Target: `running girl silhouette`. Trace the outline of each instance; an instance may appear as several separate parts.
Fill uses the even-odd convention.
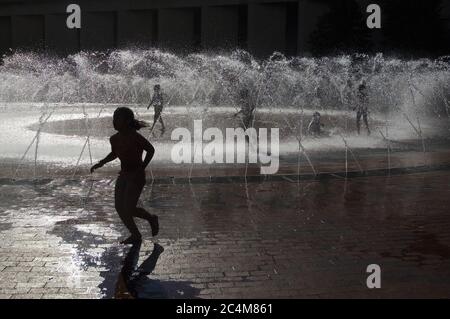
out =
[[[146,126],[146,123],[135,119],[133,111],[126,107],[120,107],[115,110],[113,117],[113,122],[114,128],[119,132],[110,137],[111,151],[104,159],[100,161],[91,168],[91,173],[117,158],[121,160],[121,170],[115,186],[115,207],[122,221],[131,233],[130,237],[120,243],[125,244],[133,244],[141,241],[141,235],[134,221],[133,217],[138,217],[148,221],[152,229],[152,235],[156,236],[159,231],[158,217],[149,213],[145,210],[136,206],[146,181],[145,173],[145,169],[153,158],[155,150],[151,143],[136,131]],[[143,162],[142,157],[143,151],[147,151]]]

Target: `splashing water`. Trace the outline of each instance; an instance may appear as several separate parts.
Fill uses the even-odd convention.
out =
[[[63,90],[65,102],[116,103],[145,103],[149,101],[153,84],[157,82],[169,92],[175,105],[197,104],[210,106],[229,104],[238,92],[239,87],[249,87],[257,96],[258,106],[277,105],[284,107],[296,107],[330,109],[349,109],[355,105],[356,99],[353,93],[357,84],[364,79],[369,90],[370,102],[373,111],[383,111],[407,105],[411,108],[410,93],[414,91],[417,111],[448,115],[449,110],[446,104],[450,90],[450,65],[446,59],[432,61],[427,59],[408,61],[386,58],[381,55],[371,56],[343,56],[332,58],[286,58],[277,52],[268,60],[258,61],[244,51],[236,51],[229,55],[217,55],[195,54],[180,56],[156,50],[119,50],[108,54],[83,52],[62,59],[49,57],[33,53],[18,53],[5,58],[0,70],[0,102],[60,102]]]
[[[227,107],[233,111],[239,110],[239,93],[243,87],[248,89],[263,124],[281,128],[281,134],[286,144],[285,150],[302,153],[315,173],[314,165],[308,154],[309,150],[317,147],[328,148],[337,145],[345,150],[346,157],[356,159],[351,149],[368,145],[352,138],[353,109],[358,105],[357,87],[364,80],[368,90],[368,106],[372,118],[378,121],[372,131],[390,156],[393,139],[419,139],[424,153],[426,149],[426,139],[437,132],[426,130],[431,127],[436,128],[429,120],[440,120],[439,131],[447,138],[450,115],[450,64],[447,58],[436,59],[404,60],[385,57],[381,54],[373,56],[359,55],[317,58],[287,57],[275,52],[271,58],[263,61],[254,59],[248,52],[238,50],[228,55],[210,54],[192,54],[183,56],[157,50],[133,50],[115,50],[109,53],[89,53],[83,52],[63,58],[59,58],[24,52],[5,57],[0,68],[0,104],[24,104],[32,108],[38,108],[41,115],[35,138],[35,162],[38,155],[38,143],[42,145],[41,133],[49,118],[44,116],[49,109],[67,106],[73,107],[83,121],[85,136],[81,145],[83,150],[77,157],[77,167],[86,145],[91,162],[91,134],[95,136],[95,123],[107,104],[146,105],[151,97],[154,84],[159,84],[168,95],[170,106],[183,106],[178,112],[192,114],[207,121],[215,117],[215,110]],[[317,110],[329,115],[329,130],[334,139],[307,140],[303,134],[312,113]],[[85,109],[86,105],[100,105],[90,118]],[[211,126],[224,122],[216,119]],[[184,126],[182,119],[177,124]]]

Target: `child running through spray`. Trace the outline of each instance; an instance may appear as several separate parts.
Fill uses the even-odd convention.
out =
[[[308,126],[308,134],[314,137],[317,137],[323,134],[322,130],[323,125],[321,122],[321,115],[319,112],[315,112],[311,121]]]
[[[254,116],[255,108],[256,108],[251,96],[249,90],[244,88],[240,91],[239,98],[239,104],[241,105],[241,109],[236,113],[235,112],[234,117],[239,116],[237,115],[242,114],[243,118],[242,120],[243,128],[246,129],[253,127]]]
[[[361,117],[362,117],[367,130],[368,135],[370,135],[370,131],[368,121],[368,100],[367,87],[365,82],[364,79],[358,87],[358,104],[354,110],[356,111],[356,122],[358,135],[360,134],[361,122]]]
[[[135,119],[133,111],[126,107],[120,107],[115,110],[113,117],[113,126],[119,132],[110,137],[111,151],[107,156],[96,164],[91,169],[91,173],[117,158],[121,160],[121,170],[115,186],[115,207],[122,221],[131,233],[130,237],[120,243],[125,244],[133,244],[141,241],[141,235],[133,219],[135,217],[141,218],[149,222],[152,230],[152,235],[156,236],[159,231],[158,217],[137,206],[138,201],[146,181],[145,173],[145,169],[153,158],[155,150],[151,143],[136,131],[146,126],[146,123]],[[143,151],[147,151],[143,162],[142,158]]]
[[[147,108],[148,110],[153,104],[154,108],[154,119],[153,124],[150,130],[154,136],[153,130],[155,126],[157,121],[159,121],[162,127],[161,128],[161,136],[164,134],[165,130],[164,121],[163,123],[162,116],[163,104],[164,100],[163,99],[163,95],[161,91],[161,88],[159,84],[158,84],[154,86],[154,93],[152,99],[149,104]]]

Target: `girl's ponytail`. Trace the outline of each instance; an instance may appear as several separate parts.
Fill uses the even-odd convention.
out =
[[[114,117],[123,117],[129,124],[132,129],[139,130],[144,127],[148,127],[148,125],[146,122],[135,119],[134,114],[134,113],[130,108],[126,107],[120,107],[116,109],[114,113]]]
[[[148,124],[146,122],[135,119],[132,122],[132,127],[136,130],[140,130],[141,128],[148,127]]]

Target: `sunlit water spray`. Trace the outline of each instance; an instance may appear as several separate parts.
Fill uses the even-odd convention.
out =
[[[108,54],[83,52],[64,58],[54,58],[34,53],[19,53],[6,57],[0,67],[0,102],[4,108],[2,129],[6,132],[1,139],[3,157],[16,158],[20,162],[31,157],[35,161],[70,163],[74,167],[73,174],[77,173],[79,165],[89,163],[104,156],[108,148],[107,136],[113,133],[110,115],[117,105],[128,105],[142,118],[152,122],[152,112],[145,110],[155,84],[161,84],[168,105],[163,114],[168,131],[164,138],[158,138],[153,141],[160,148],[155,161],[170,162],[170,130],[179,127],[192,127],[193,119],[202,119],[205,127],[242,127],[242,119],[232,116],[241,109],[240,92],[244,89],[249,90],[251,99],[256,106],[255,117],[252,121],[255,127],[280,128],[280,154],[294,154],[300,164],[300,154],[316,174],[317,171],[312,154],[317,151],[345,150],[345,159],[354,161],[360,167],[354,150],[364,148],[385,148],[389,158],[395,141],[417,140],[423,152],[427,151],[427,140],[431,138],[447,138],[449,134],[449,114],[450,80],[449,63],[445,58],[434,60],[404,60],[375,56],[360,55],[318,58],[287,58],[277,53],[267,60],[255,60],[248,52],[238,51],[228,55],[210,54],[177,55],[157,50],[116,50]],[[362,81],[366,82],[372,135],[356,134],[354,109],[359,103],[357,92],[358,86]],[[312,138],[306,134],[307,125],[314,111],[320,111],[327,135],[320,138]],[[192,165],[188,174],[192,176]]]

